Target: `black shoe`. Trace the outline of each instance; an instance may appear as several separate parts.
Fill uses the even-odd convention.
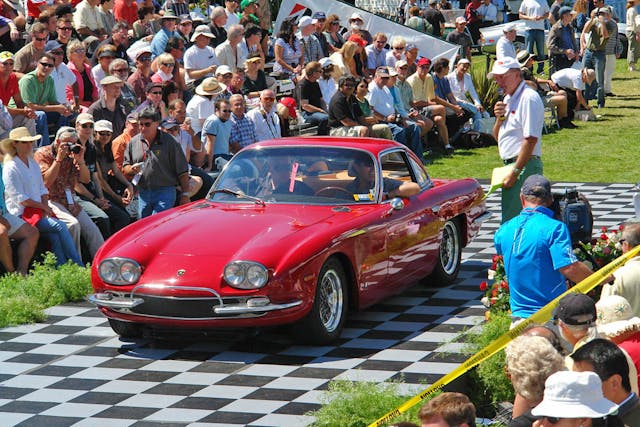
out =
[[[564,119],[559,122],[561,128],[574,129],[578,127],[568,119]]]
[[[614,93],[611,92],[604,94],[609,97],[616,97],[616,95]]]

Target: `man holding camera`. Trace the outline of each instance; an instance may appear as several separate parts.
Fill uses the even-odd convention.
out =
[[[606,57],[606,47],[608,38],[617,31],[616,23],[611,18],[610,10],[607,6],[594,9],[591,19],[585,24],[581,39],[581,44],[583,47],[583,68],[594,69],[596,73],[596,82],[587,86],[587,100],[596,99],[598,108],[603,108],[605,104],[605,91],[604,89]]]
[[[76,129],[64,126],[57,131],[54,143],[40,148],[36,151],[34,158],[40,167],[45,185],[49,193],[49,205],[57,217],[67,225],[79,253],[81,253],[81,236],[85,241],[92,259],[95,254],[104,241],[99,229],[78,203],[75,188],[78,182],[85,184],[90,183],[90,172],[84,160],[84,147],[78,143],[78,137]]]

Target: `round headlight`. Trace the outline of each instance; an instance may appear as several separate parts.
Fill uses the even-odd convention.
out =
[[[140,277],[141,271],[140,266],[136,263],[129,261],[125,261],[122,265],[120,269],[120,273],[122,280],[128,283],[133,283],[137,282]]]
[[[257,264],[253,264],[248,267],[246,275],[246,280],[251,286],[255,288],[259,288],[265,285],[267,281],[268,277],[268,273],[265,267],[261,265]]]
[[[105,260],[100,264],[99,269],[99,274],[102,280],[106,282],[111,283],[117,281],[119,273],[117,264],[110,260]]]
[[[238,263],[230,263],[225,267],[224,272],[224,278],[227,283],[232,286],[237,286],[241,284],[245,279],[245,270],[243,265]]]

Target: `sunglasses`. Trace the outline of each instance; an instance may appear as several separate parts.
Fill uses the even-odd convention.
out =
[[[140,57],[139,56],[138,61],[143,62],[147,62],[151,61],[151,56],[143,56],[145,57]]]
[[[120,73],[128,72],[128,69],[126,68],[122,68],[120,69],[114,69],[113,72]]]
[[[92,129],[94,126],[94,124],[92,123],[83,123],[85,124],[81,124],[81,127],[85,129],[90,129],[88,128]]]
[[[226,113],[231,113],[231,110],[225,109],[227,110],[220,110],[221,112]]]
[[[13,67],[14,63],[13,61],[6,61],[3,63],[6,67],[7,66]]]
[[[341,23],[338,21],[334,21],[329,25],[338,25]]]
[[[50,53],[54,55],[59,56],[63,55],[63,52],[61,51],[51,51]]]
[[[58,27],[59,30],[64,31],[72,31],[72,27]]]
[[[48,39],[48,37],[41,38],[39,37],[35,37],[33,38],[37,41],[47,41]]]
[[[403,46],[399,47],[393,47],[394,50],[403,50],[406,48]]]
[[[343,84],[343,87],[348,88],[353,88],[356,86],[353,84],[347,83],[349,84]]]
[[[72,53],[81,54],[85,53],[85,49],[76,49],[72,51]]]
[[[139,122],[139,125],[143,127],[151,127],[153,124],[153,122]]]
[[[53,68],[55,64],[45,63],[40,62],[39,64],[46,68]]]
[[[560,420],[562,418],[557,417],[553,417],[545,416],[539,419],[545,419],[551,424],[557,424]]]
[[[262,99],[267,100],[275,101],[275,97],[265,97]]]
[[[108,136],[112,135],[112,132],[106,131],[101,131],[97,133],[101,136]]]
[[[152,91],[150,92],[149,93],[149,94],[154,95],[162,95],[162,92],[160,91]]]
[[[163,66],[174,67],[175,65],[175,63],[162,63]]]

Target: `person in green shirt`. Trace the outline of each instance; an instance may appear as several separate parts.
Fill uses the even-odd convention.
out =
[[[24,103],[36,113],[36,133],[42,135],[41,146],[49,145],[50,141],[48,127],[48,123],[56,123],[58,127],[66,125],[71,114],[71,109],[66,105],[58,103],[53,80],[50,74],[53,70],[55,65],[55,57],[49,53],[45,53],[40,59],[36,69],[24,75],[18,82],[21,97]]]

